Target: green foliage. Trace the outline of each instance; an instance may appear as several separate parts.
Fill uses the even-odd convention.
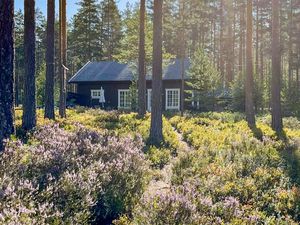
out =
[[[165,148],[157,148],[151,145],[147,152],[147,157],[151,162],[153,167],[160,169],[161,169],[170,162],[171,156],[170,150]]]
[[[236,76],[234,81],[231,85],[231,89],[232,101],[230,108],[234,111],[244,112],[245,110],[245,96],[244,81],[243,77],[240,75],[238,76]]]
[[[121,17],[115,2],[114,0],[102,1],[99,5],[97,0],[80,0],[78,3],[79,9],[72,22],[72,28],[70,34],[70,48],[72,52],[70,54],[74,64],[79,68],[89,61],[111,60],[113,55],[117,53],[119,47],[119,43],[122,36]]]
[[[128,5],[124,13],[123,24],[124,34],[122,38],[120,43],[120,47],[118,53],[114,55],[114,59],[120,62],[125,63],[129,63],[133,72],[138,75],[138,67],[137,69],[139,54],[139,44],[138,46],[139,40],[139,5],[130,6],[132,5]],[[151,17],[148,12],[145,23],[145,56],[146,70],[150,75],[152,70],[153,44],[153,25]],[[166,52],[163,47],[163,53],[164,65],[173,56]]]
[[[100,40],[102,41],[103,53],[103,59],[106,60],[111,60],[113,56],[119,52],[120,45],[120,41],[122,37],[122,22],[120,13],[115,0],[105,0],[100,3],[101,12],[100,10],[101,16],[101,24],[100,22],[101,27]]]
[[[130,222],[134,224],[242,224],[296,224],[299,219],[300,192],[298,187],[293,186],[285,170],[285,162],[282,158],[279,151],[285,144],[278,140],[267,130],[271,127],[258,123],[258,127],[262,129],[264,136],[264,141],[255,140],[252,132],[245,121],[229,114],[215,113],[186,118],[175,116],[170,121],[183,135],[186,141],[194,147],[195,151],[188,152],[180,157],[173,167],[172,185],[168,191],[161,190],[152,197],[144,196],[133,211],[133,218]],[[124,224],[131,224],[125,220]]]
[[[137,111],[138,107],[138,82],[137,78],[133,78],[135,79],[132,81],[130,86],[129,87],[130,98],[131,104],[131,110],[133,111]]]
[[[230,88],[230,92],[232,99],[230,106],[230,109],[234,111],[243,112],[245,111],[245,83],[243,75],[238,75],[232,83]],[[264,84],[260,83],[259,79],[257,77],[254,81],[254,104],[257,112],[264,107],[264,102],[266,101],[263,95],[265,89]]]
[[[45,91],[46,73],[46,66],[47,65],[43,64],[37,73],[36,82],[36,90],[37,102],[37,106],[40,107],[44,106],[45,96]]]
[[[124,33],[120,43],[120,49],[118,53],[114,55],[114,58],[119,61],[125,63],[132,63],[136,68],[138,57],[139,52],[138,48],[139,38],[139,9],[138,5],[134,6],[128,6],[124,13],[123,23]],[[148,16],[145,22],[145,42],[146,64],[149,67],[152,63],[152,48],[153,26],[151,21]]]
[[[194,92],[194,97],[190,101],[196,101],[201,103],[201,105],[208,104],[213,105],[215,98],[215,93],[216,89],[220,87],[220,78],[219,73],[212,63],[209,57],[205,54],[204,50],[199,48],[195,53],[192,59],[192,63],[189,72],[190,77],[191,81],[187,82],[187,84]]]
[[[72,31],[70,34],[70,47],[73,52],[73,56],[75,55],[79,57],[81,66],[90,60],[95,59],[100,59],[101,55],[103,54],[103,50],[99,44],[99,36],[100,38],[99,25],[100,20],[99,13],[99,9],[97,5],[96,0],[82,0],[78,2],[79,8],[78,12],[74,17],[72,23]]]
[[[283,106],[285,114],[286,114],[289,116],[295,116],[300,117],[300,92],[299,88],[296,84],[292,84],[290,88],[287,87],[287,84],[283,90],[283,94],[284,104]]]

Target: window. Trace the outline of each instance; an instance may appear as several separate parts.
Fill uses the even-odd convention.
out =
[[[101,94],[101,90],[91,90],[91,98],[94,99],[100,99]]]
[[[167,110],[172,109],[174,109],[179,110],[180,108],[180,89],[166,89],[166,108]]]
[[[122,90],[118,90],[118,108],[123,109],[129,109],[131,105],[130,98],[130,93],[128,89],[124,89]]]

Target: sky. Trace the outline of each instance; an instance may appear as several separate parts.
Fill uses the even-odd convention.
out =
[[[75,3],[79,0],[67,0],[67,13],[68,19],[72,18],[72,17],[77,11],[78,7]],[[47,0],[36,0],[36,7],[40,9],[44,13],[42,14],[46,15],[47,9]],[[137,1],[138,0],[116,0],[120,10],[124,10],[126,6],[127,2],[133,3]],[[15,9],[17,10],[21,9],[22,11],[24,7],[24,0],[15,0]],[[57,8],[58,6],[58,0],[55,1],[57,1],[56,6]]]

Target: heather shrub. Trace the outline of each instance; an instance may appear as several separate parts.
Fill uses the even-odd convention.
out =
[[[278,224],[296,224],[300,219],[300,192],[298,187],[294,186],[289,177],[286,170],[287,164],[280,154],[281,150],[287,148],[287,144],[277,138],[266,124],[258,123],[263,133],[262,140],[257,140],[244,120],[237,122],[231,119],[210,118],[204,117],[201,113],[200,117],[186,118],[175,116],[169,120],[183,135],[184,139],[192,145],[195,150],[179,156],[179,160],[173,166],[172,186],[170,190],[161,192],[150,198],[144,197],[134,212],[133,222],[138,224],[142,221],[150,221],[146,224]]]
[[[197,189],[201,183],[187,183],[187,182],[180,186],[172,187],[169,192],[161,192],[150,198],[144,197],[134,211],[132,220],[123,218],[115,224],[157,224],[161,225],[166,224],[187,224],[191,225],[206,224],[297,224],[288,216],[283,215],[275,216],[269,216],[264,213],[257,210],[249,205],[243,205],[238,198],[232,196],[228,196],[218,200],[214,200],[209,194],[203,195]]]
[[[7,224],[85,224],[93,222],[103,223],[116,218],[123,213],[129,213],[142,193],[147,173],[147,163],[142,152],[143,144],[141,138],[116,137],[106,136],[80,127],[74,132],[68,132],[61,129],[56,125],[49,125],[39,129],[33,135],[28,145],[17,142],[8,142],[2,156],[0,167],[0,183],[2,191],[0,197],[0,223]]]

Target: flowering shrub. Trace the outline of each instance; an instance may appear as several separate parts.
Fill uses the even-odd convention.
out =
[[[0,224],[86,224],[94,221],[100,223],[116,218],[122,213],[128,213],[143,191],[147,169],[147,163],[142,152],[143,144],[141,138],[136,137],[135,139],[124,137],[120,138],[100,135],[96,132],[80,127],[74,132],[68,132],[61,129],[56,125],[48,125],[35,132],[28,145],[17,142],[9,142],[2,156],[0,166],[0,183],[1,187],[0,200]]]
[[[245,121],[225,115],[214,114],[206,117],[202,114],[188,118],[176,116],[169,120],[182,134],[184,138],[195,150],[179,156],[173,167],[172,184],[169,190],[161,190],[153,196],[144,196],[135,208],[131,219],[123,217],[115,224],[218,224],[296,224],[300,219],[300,189],[292,184],[287,173],[286,164],[279,151],[287,145],[276,138],[265,124],[259,124],[263,129],[263,135],[262,140],[257,140],[247,125]]]

